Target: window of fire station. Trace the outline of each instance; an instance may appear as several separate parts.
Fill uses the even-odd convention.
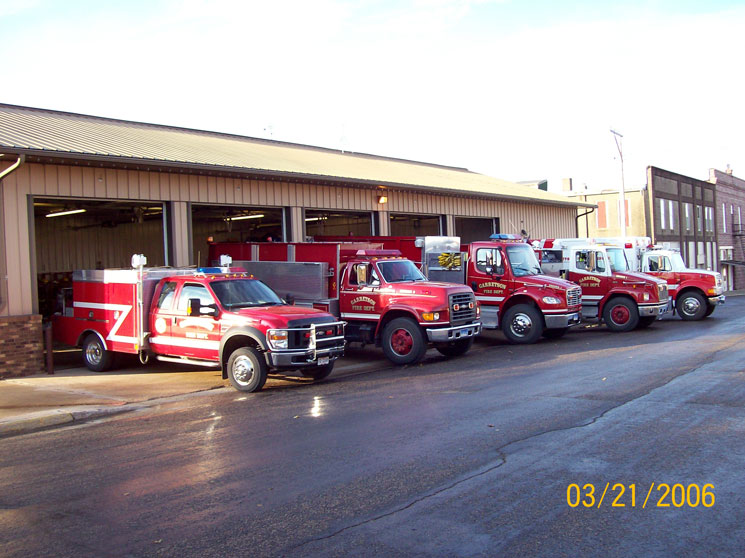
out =
[[[320,210],[305,210],[305,233],[306,237],[322,236],[369,236],[373,234],[372,215],[370,212],[355,212]]]
[[[390,236],[436,236],[441,234],[441,219],[439,215],[396,214],[391,214],[390,219]]]
[[[208,259],[209,242],[251,242],[282,241],[285,237],[283,223],[283,209],[274,207],[209,205],[192,204],[191,210],[193,250],[193,263],[198,266],[213,265]]]

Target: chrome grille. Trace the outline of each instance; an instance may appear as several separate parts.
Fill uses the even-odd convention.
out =
[[[666,302],[668,299],[668,287],[666,283],[662,284],[658,284],[658,290],[660,302]]]
[[[579,305],[581,301],[581,287],[574,287],[567,290],[567,306],[572,306]]]
[[[474,293],[456,293],[449,296],[449,304],[451,320],[451,323],[456,325],[475,318],[476,314],[476,303]]]

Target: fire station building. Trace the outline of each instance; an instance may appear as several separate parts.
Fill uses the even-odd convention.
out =
[[[144,253],[152,266],[206,265],[208,241],[302,241],[318,235],[458,235],[466,242],[486,238],[494,232],[517,233],[525,229],[533,238],[577,236],[577,208],[593,205],[458,168],[254,138],[0,104],[0,376],[33,374],[43,369],[42,321],[57,310],[64,289],[70,286],[72,270],[128,267],[132,253]]]

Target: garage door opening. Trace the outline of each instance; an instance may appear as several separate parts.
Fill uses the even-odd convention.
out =
[[[460,237],[462,243],[470,243],[476,241],[488,240],[491,235],[499,232],[498,223],[498,219],[490,218],[481,218],[455,217],[455,229],[456,235]]]
[[[306,210],[304,219],[305,223],[306,237],[313,237],[318,235],[353,236],[369,236],[373,234],[372,217],[371,213],[367,212],[334,212],[318,210]]]
[[[157,202],[105,201],[73,199],[35,198],[33,202],[36,261],[39,313],[46,317],[61,309],[63,290],[71,287],[72,271],[82,269],[129,268],[131,264],[131,256],[136,253],[145,254],[149,266],[166,266],[163,203]]]
[[[441,216],[433,215],[401,214],[391,214],[390,219],[390,226],[391,236],[437,236],[443,234],[441,224]]]
[[[227,206],[192,204],[191,217],[192,221],[193,263],[199,266],[204,265],[212,265],[207,260],[209,242],[238,242],[281,241],[285,238],[284,229],[284,212],[282,208],[247,206]]]

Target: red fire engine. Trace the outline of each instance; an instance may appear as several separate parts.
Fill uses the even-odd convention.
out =
[[[215,261],[223,254],[231,255],[235,263],[264,281],[280,294],[288,293],[296,302],[325,310],[347,322],[346,341],[374,344],[381,347],[387,358],[395,364],[414,364],[423,358],[430,343],[443,355],[456,356],[467,352],[481,329],[480,310],[471,289],[462,285],[428,281],[413,262],[403,257],[398,250],[383,250],[381,244],[325,242],[297,243],[251,243],[225,242],[210,245],[210,261]],[[302,279],[290,272],[299,264],[316,271],[303,274]]]
[[[53,317],[53,331],[56,339],[67,344],[82,347],[85,365],[91,370],[104,371],[111,367],[115,353],[139,354],[143,364],[152,356],[163,361],[222,368],[223,378],[228,378],[236,389],[250,392],[262,389],[269,370],[299,369],[307,378],[322,379],[332,371],[334,361],[344,354],[344,324],[325,311],[288,305],[262,282],[244,272],[232,272],[226,267],[200,270],[165,268],[146,268],[144,256],[135,255],[132,260],[133,268],[77,271],[73,275],[73,305]]]
[[[380,236],[354,237],[353,241],[379,243],[386,248],[395,248],[411,259],[418,262],[428,279],[445,280],[470,286],[481,305],[482,325],[484,329],[500,328],[509,342],[516,344],[534,343],[541,337],[560,338],[570,327],[580,323],[581,291],[577,285],[561,279],[544,275],[531,247],[515,235],[500,234],[492,236],[490,240],[461,245],[459,237],[430,236],[422,237],[384,237]],[[334,237],[324,236],[315,238],[321,241],[349,241],[349,237]]]

